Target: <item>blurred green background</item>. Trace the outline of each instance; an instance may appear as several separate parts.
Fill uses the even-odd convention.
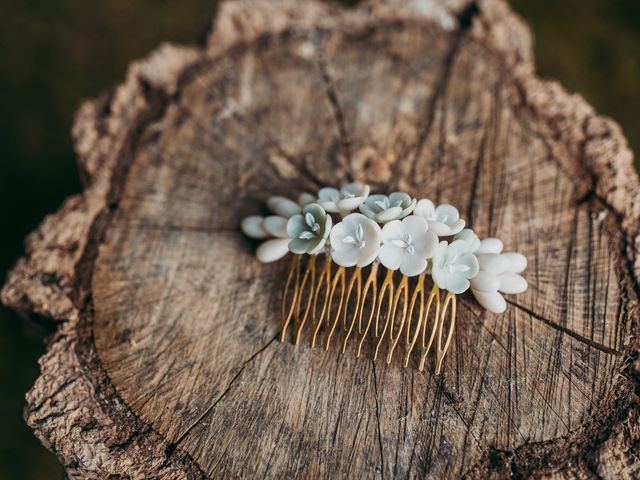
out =
[[[0,179],[0,275],[10,268],[21,253],[24,236],[35,228],[44,215],[55,210],[64,198],[80,189],[69,133],[73,112],[83,98],[95,96],[121,81],[129,62],[144,55],[163,40],[193,44],[202,36],[215,9],[214,0],[105,0],[99,3],[80,0],[1,0],[0,5]],[[580,92],[601,112],[612,116],[621,123],[635,151],[640,147],[640,0],[512,0],[512,5],[529,23],[533,29],[538,70],[541,75],[558,79],[570,90]],[[38,373],[37,359],[43,352],[42,339],[52,327],[20,318],[13,311],[0,307],[0,479],[38,479],[61,478],[62,471],[55,457],[41,446],[21,419],[25,396]]]

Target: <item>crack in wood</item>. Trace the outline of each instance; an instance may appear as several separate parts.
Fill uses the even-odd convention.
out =
[[[380,415],[379,396],[378,392],[377,379],[377,374],[374,360],[371,360],[371,363],[373,372],[374,388],[376,408],[377,434],[378,444],[380,456],[381,470],[381,478],[384,480],[384,473],[385,469],[384,460],[384,455]]]
[[[616,356],[624,356],[623,352],[594,341],[564,326],[550,320],[528,308],[511,300],[507,299],[507,303],[521,310],[537,320],[542,322],[552,328],[558,331],[568,335],[580,342],[604,353]]]
[[[474,1],[468,4],[457,16],[459,27],[453,34],[453,40],[450,48],[444,57],[443,61],[442,74],[436,85],[435,90],[428,105],[428,113],[423,126],[417,140],[414,152],[410,161],[411,166],[408,179],[416,179],[416,173],[417,163],[425,143],[432,129],[438,109],[438,105],[442,100],[446,92],[451,76],[456,57],[459,51],[465,37],[471,26],[473,18],[480,12],[477,3]],[[403,162],[397,162],[397,166],[393,169],[394,176],[400,176],[399,168]]]
[[[248,358],[240,367],[237,373],[232,378],[219,396],[212,403],[183,433],[179,435],[175,442],[166,447],[172,452],[202,420],[218,405],[229,392],[246,368],[249,365],[272,344],[278,339],[279,335],[278,333],[268,342]]]
[[[328,63],[321,54],[317,63],[321,76],[323,82],[325,86],[325,91],[328,101],[331,106],[340,140],[340,144],[343,151],[343,165],[337,165],[338,168],[342,167],[347,174],[347,181],[353,181],[354,177],[351,165],[351,144],[345,122],[345,118],[335,86],[335,84],[329,71]]]

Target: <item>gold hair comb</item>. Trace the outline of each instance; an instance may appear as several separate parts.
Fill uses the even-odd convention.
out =
[[[418,359],[418,367],[422,372],[429,352],[435,350],[435,373],[439,374],[456,328],[456,297],[469,289],[482,307],[499,314],[507,310],[503,294],[521,293],[527,289],[527,281],[518,274],[526,268],[527,259],[519,253],[503,253],[503,243],[495,238],[479,239],[471,229],[467,229],[456,208],[447,204],[436,206],[428,199],[417,200],[404,192],[395,192],[389,195],[369,194],[370,186],[355,182],[338,189],[322,188],[316,196],[304,192],[296,202],[284,197],[271,197],[267,203],[274,216],[251,216],[244,219],[241,228],[251,238],[266,239],[257,249],[256,256],[261,262],[273,262],[291,252],[295,254],[284,285],[281,309],[281,342],[291,330],[294,344],[298,345],[306,331],[312,348],[317,344],[322,333],[324,348],[328,350],[332,340],[340,336],[341,352],[346,351],[350,339],[355,345],[356,357],[360,356],[365,341],[369,337],[375,346],[374,361],[386,348],[386,362],[390,363],[396,350],[404,350],[403,363],[407,368],[413,353]]]

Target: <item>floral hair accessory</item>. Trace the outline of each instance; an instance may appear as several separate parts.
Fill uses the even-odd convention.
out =
[[[404,366],[408,365],[412,353],[416,354],[419,369],[423,370],[429,352],[435,349],[435,373],[440,374],[444,358],[450,346],[455,328],[457,296],[469,290],[482,307],[494,313],[503,313],[508,305],[503,295],[525,292],[528,284],[521,274],[527,266],[527,259],[519,253],[503,251],[503,243],[497,238],[479,239],[473,230],[467,228],[457,209],[449,204],[436,205],[428,199],[417,200],[404,192],[370,195],[370,186],[354,181],[338,189],[329,187],[321,189],[316,195],[303,192],[296,201],[280,196],[269,197],[267,204],[272,216],[247,216],[241,223],[241,230],[249,237],[263,241],[256,250],[256,257],[262,262],[274,262],[292,251],[294,258],[284,286],[281,314],[281,340],[285,340],[288,327],[293,324],[295,345],[299,343],[304,331],[309,331],[313,347],[322,331],[326,350],[337,331],[342,330],[341,352],[345,351],[350,338],[357,337],[356,357],[360,355],[365,339],[375,339],[374,360],[386,346],[388,364],[398,344],[404,344]],[[401,278],[393,276],[398,270]],[[359,208],[360,213],[350,213]]]

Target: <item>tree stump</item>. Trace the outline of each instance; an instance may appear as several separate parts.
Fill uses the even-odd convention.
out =
[[[210,478],[450,478],[467,477],[636,478],[640,475],[638,409],[638,334],[640,187],[625,140],[617,124],[596,114],[581,98],[534,76],[528,28],[499,0],[371,0],[352,10],[306,0],[259,0],[223,3],[204,46],[185,48],[167,45],[131,66],[125,82],[108,95],[81,105],[73,131],[85,192],[69,199],[27,239],[26,253],[9,276],[2,294],[5,303],[60,322],[41,361],[41,375],[27,396],[25,418],[42,442],[59,456],[71,477]],[[239,218],[258,211],[269,194],[292,195],[353,178],[367,181],[381,191],[403,190],[457,205],[480,236],[496,235],[529,258],[529,292],[516,298],[503,316],[484,313],[470,297],[462,297],[454,341],[441,376],[348,354],[278,342],[278,303],[287,265],[258,263],[239,229]]]

